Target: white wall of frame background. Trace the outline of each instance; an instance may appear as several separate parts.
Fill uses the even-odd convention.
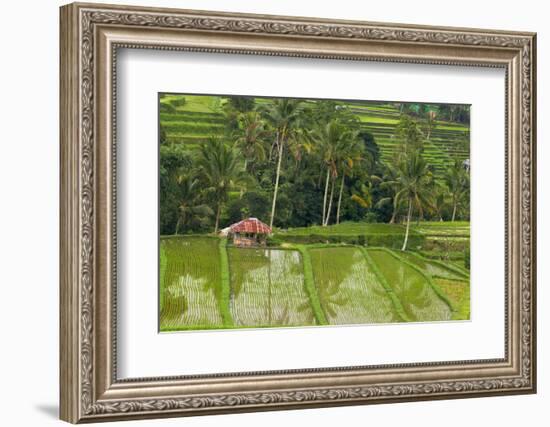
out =
[[[63,3],[57,0],[29,1],[2,4],[0,90],[0,326],[2,346],[0,353],[0,393],[2,425],[48,426],[62,424],[57,419],[58,385],[58,199],[59,158],[58,153],[58,7]],[[550,351],[550,337],[545,335],[550,322],[550,293],[546,286],[550,281],[550,266],[544,259],[550,256],[550,241],[543,238],[550,235],[550,169],[550,148],[545,142],[550,136],[550,125],[543,118],[550,116],[550,89],[546,76],[550,75],[550,30],[547,24],[549,13],[544,2],[534,0],[512,1],[495,1],[463,0],[459,2],[393,0],[389,2],[362,2],[355,0],[281,0],[266,2],[250,0],[130,0],[126,1],[108,0],[113,3],[302,16],[532,31],[538,32],[538,183],[539,319],[538,323],[539,395],[504,397],[258,413],[149,421],[126,422],[124,426],[174,425],[199,426],[250,426],[311,425],[322,426],[345,425],[399,425],[405,422],[409,427],[445,425],[449,427],[482,425],[513,426],[522,425],[545,426],[550,402],[550,378],[548,366]]]

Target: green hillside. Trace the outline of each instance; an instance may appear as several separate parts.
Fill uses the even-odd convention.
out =
[[[163,137],[167,143],[182,143],[195,148],[211,136],[223,133],[226,120],[223,111],[223,99],[215,96],[169,95],[162,95],[160,101],[160,123]],[[468,125],[455,122],[436,121],[429,139],[424,142],[424,157],[433,167],[437,177],[441,177],[445,168],[452,166],[455,157],[461,160],[469,158]],[[399,104],[395,103],[375,102],[362,103],[346,102],[339,102],[338,104],[352,111],[361,122],[361,129],[371,133],[380,149],[382,161],[388,161],[391,157],[393,148],[397,143],[395,136],[395,130],[400,118]],[[257,103],[266,102],[266,99],[256,98]]]

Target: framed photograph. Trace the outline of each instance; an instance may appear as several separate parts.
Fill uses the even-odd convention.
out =
[[[536,36],[532,33],[435,27],[73,3],[61,8],[61,241],[60,325],[61,419],[74,423],[85,422],[528,393],[536,392],[536,231],[535,132]]]

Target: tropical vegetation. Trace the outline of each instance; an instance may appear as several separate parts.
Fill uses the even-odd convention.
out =
[[[159,111],[160,273],[160,322],[162,330],[289,326],[469,319],[470,162],[469,155],[469,105],[226,96],[161,94]],[[238,248],[219,233],[223,228],[249,217],[257,217],[273,229],[265,247]]]

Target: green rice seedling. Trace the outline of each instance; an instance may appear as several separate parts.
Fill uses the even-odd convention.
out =
[[[470,285],[469,281],[453,280],[441,278],[435,278],[434,281],[448,297],[452,301],[453,305],[456,309],[452,316],[452,320],[470,320]]]
[[[384,276],[388,284],[393,288],[395,293],[401,302],[407,317],[413,321],[432,321],[449,320],[451,317],[451,308],[436,292],[429,282],[428,278],[422,274],[410,265],[393,255],[391,251],[380,249],[368,249],[368,253],[378,268]]]
[[[410,252],[403,252],[398,255],[420,268],[424,273],[429,275],[433,278],[437,277],[452,280],[468,280],[468,274],[450,263],[444,263],[440,261],[432,260],[427,259],[418,254]]]
[[[311,259],[307,245],[294,245],[299,251],[302,257],[304,273],[304,284],[309,297],[310,303],[316,319],[317,324],[322,325],[328,324],[327,318],[321,306],[318,293],[313,274]]]
[[[309,249],[315,281],[322,307],[330,324],[386,323],[400,321],[388,294],[369,267],[360,249],[351,247]]]
[[[161,239],[161,249],[166,257],[166,265],[163,275],[162,293],[161,298],[163,302],[160,314],[160,330],[179,330],[223,328],[223,321],[219,307],[219,301],[221,277],[220,272],[220,262],[218,254],[218,239],[197,237],[179,237],[175,238]]]
[[[239,248],[233,247],[228,249],[231,287],[231,302],[230,307],[235,326],[240,327],[271,327],[316,325],[315,319],[305,287],[303,269],[301,257],[299,251],[291,250],[252,248]]]
[[[164,288],[165,284],[164,279],[166,270],[167,262],[166,252],[162,243],[160,244],[159,255],[160,258],[159,263],[159,303],[160,306],[159,309],[161,313],[163,311],[164,301]]]

